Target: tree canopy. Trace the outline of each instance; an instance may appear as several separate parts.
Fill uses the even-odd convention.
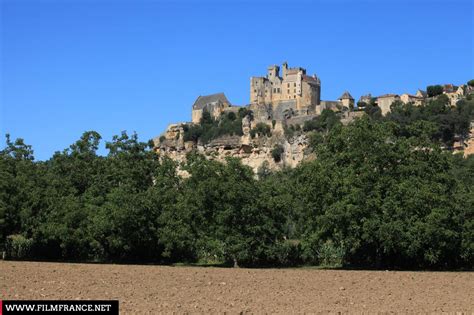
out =
[[[107,156],[97,155],[102,138],[97,132],[88,131],[66,149],[55,153],[48,161],[35,161],[32,148],[21,139],[12,141],[7,134],[5,147],[0,152],[0,248],[11,259],[53,259],[57,260],[173,263],[177,262],[250,266],[313,264],[327,266],[452,269],[474,267],[474,155],[466,158],[446,150],[457,136],[467,136],[474,113],[473,101],[461,100],[453,109],[441,98],[420,107],[396,103],[387,117],[378,116],[374,106],[370,114],[344,127],[333,113],[325,112],[319,118],[304,125],[303,130],[312,134],[311,146],[317,157],[294,168],[271,172],[267,165],[260,168],[258,180],[250,168],[232,157],[221,163],[192,152],[181,165],[154,152],[150,142],[141,142],[136,134],[121,133],[106,143]],[[203,124],[209,126],[201,135],[212,130],[223,130],[249,113],[229,114],[217,122],[203,115]],[[276,162],[282,156],[283,147],[275,146],[272,154]],[[189,177],[178,176],[178,168],[188,171]],[[264,135],[268,128],[261,126],[258,132]]]

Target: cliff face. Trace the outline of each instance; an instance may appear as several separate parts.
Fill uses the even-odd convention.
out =
[[[156,152],[179,162],[184,162],[188,153],[195,151],[203,155],[212,160],[223,161],[228,157],[240,158],[243,164],[251,167],[256,174],[261,167],[266,167],[271,170],[277,170],[287,167],[294,167],[304,160],[312,157],[311,151],[308,147],[308,136],[305,134],[299,135],[287,140],[282,131],[274,131],[271,136],[256,136],[253,140],[244,128],[244,136],[223,136],[213,140],[206,144],[197,143],[193,141],[184,141],[183,138],[182,126],[177,125],[168,129],[164,139],[155,139],[155,148]],[[273,156],[272,151],[279,146],[282,150],[279,161]]]

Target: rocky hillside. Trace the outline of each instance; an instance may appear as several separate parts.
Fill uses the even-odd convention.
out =
[[[243,164],[251,167],[256,173],[260,170],[267,168],[274,170],[281,169],[285,167],[294,167],[302,161],[312,157],[312,151],[308,148],[309,138],[306,133],[301,133],[290,137],[286,137],[281,126],[276,126],[271,130],[271,134],[255,134],[253,138],[250,132],[251,128],[243,128],[243,135],[224,135],[211,140],[207,143],[203,143],[199,141],[185,141],[184,123],[170,126],[164,136],[155,139],[156,152],[167,156],[174,160],[181,162],[185,160],[187,154],[193,151],[196,151],[213,160],[223,161],[228,157],[233,157],[240,158]]]

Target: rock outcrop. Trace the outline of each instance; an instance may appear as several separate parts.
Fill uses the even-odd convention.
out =
[[[157,153],[170,158],[178,162],[185,162],[187,154],[193,151],[200,153],[211,160],[224,161],[228,157],[233,157],[241,159],[242,163],[251,167],[256,174],[262,167],[266,167],[271,170],[277,170],[287,167],[295,167],[302,161],[311,157],[312,155],[311,151],[308,147],[309,138],[306,134],[295,136],[290,139],[286,139],[282,133],[277,131],[270,136],[257,136],[252,139],[248,133],[248,129],[244,128],[245,134],[242,136],[223,136],[212,140],[208,143],[204,144],[197,142],[183,140],[183,133],[178,131],[183,128],[178,125],[172,125],[164,138],[155,138],[155,149]],[[277,147],[283,148],[278,160],[273,156],[272,151]]]

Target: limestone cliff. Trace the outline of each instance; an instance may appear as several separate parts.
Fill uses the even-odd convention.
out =
[[[240,158],[243,164],[250,166],[256,174],[261,167],[266,167],[272,170],[277,170],[286,167],[294,167],[304,160],[313,157],[312,153],[308,146],[308,136],[305,134],[301,134],[288,139],[283,135],[283,131],[274,130],[271,136],[257,136],[253,139],[249,134],[249,128],[244,128],[244,136],[231,136],[227,135],[212,140],[208,143],[204,144],[192,141],[184,141],[183,136],[183,125],[178,124],[170,126],[163,137],[154,139],[156,152],[179,162],[184,162],[188,153],[194,151],[202,154],[211,160],[224,161],[228,157],[233,157]],[[272,154],[272,151],[277,147],[283,148],[278,162]]]

